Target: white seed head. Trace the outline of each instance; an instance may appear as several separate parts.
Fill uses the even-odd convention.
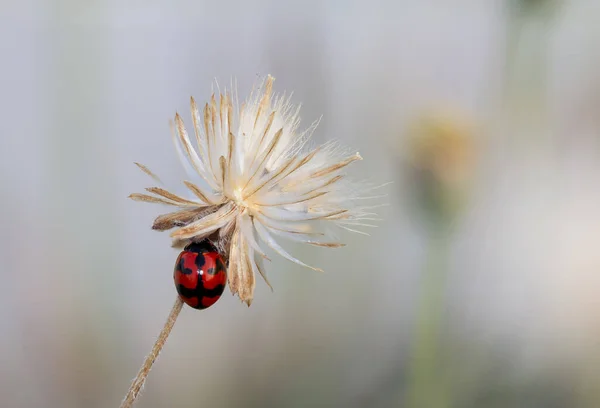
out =
[[[350,163],[362,159],[358,153],[347,154],[332,142],[312,149],[307,146],[316,123],[298,134],[299,110],[290,103],[289,97],[272,95],[274,77],[268,76],[262,85],[252,92],[247,101],[240,106],[236,96],[226,92],[217,99],[214,95],[201,112],[192,97],[191,103],[194,143],[178,113],[171,126],[174,143],[184,165],[190,172],[191,181],[184,181],[190,197],[183,197],[157,187],[146,189],[154,195],[132,194],[131,199],[175,206],[179,210],[157,217],[152,228],[159,230],[176,229],[171,234],[174,247],[181,247],[191,242],[210,239],[222,250],[228,262],[228,283],[232,292],[249,305],[253,298],[256,272],[267,281],[262,261],[268,259],[264,251],[265,245],[292,262],[317,270],[295,258],[281,247],[275,237],[325,247],[339,247],[344,245],[332,240],[331,224],[357,233],[356,226],[371,226],[363,220],[373,220],[374,214],[356,204],[364,192],[347,180],[343,172]],[[146,167],[136,163],[139,168],[158,182],[161,181]]]

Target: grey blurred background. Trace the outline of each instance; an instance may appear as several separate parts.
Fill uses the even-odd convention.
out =
[[[354,166],[354,176],[375,183],[394,182],[384,188],[388,206],[377,209],[384,221],[367,236],[343,234],[347,247],[336,250],[287,246],[303,259],[327,270],[321,275],[276,257],[268,270],[275,292],[259,281],[255,302],[249,309],[227,293],[215,306],[201,313],[185,308],[137,403],[138,407],[551,407],[600,407],[600,256],[597,248],[600,236],[600,93],[600,3],[594,0],[458,0],[239,2],[3,1],[0,9],[0,407],[117,407],[154,341],[175,298],[171,272],[177,252],[170,248],[168,235],[150,231],[151,220],[164,209],[127,200],[127,195],[150,186],[150,180],[131,163],[142,161],[173,186],[184,175],[170,143],[167,122],[179,110],[189,125],[189,96],[206,101],[214,78],[225,84],[235,76],[242,96],[260,76],[272,73],[277,91],[293,91],[305,126],[323,115],[315,140],[337,139],[360,152],[366,160]]]

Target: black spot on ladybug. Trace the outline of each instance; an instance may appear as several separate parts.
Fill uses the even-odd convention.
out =
[[[177,289],[179,294],[184,297],[189,298],[194,298],[198,297],[201,302],[201,297],[217,297],[221,295],[224,291],[225,285],[219,285],[212,289],[208,289],[203,287],[201,283],[199,283],[196,288],[192,289],[187,288],[182,285],[178,285]]]
[[[196,260],[195,258],[195,263],[198,269],[202,269],[202,268],[206,262],[203,253],[197,253]]]
[[[191,269],[187,268],[186,269],[184,265],[185,261],[186,260],[182,257],[181,257],[178,264],[177,268],[182,274],[186,275],[190,275],[195,272]]]
[[[205,272],[210,275],[215,275],[220,272],[225,271],[225,267],[223,263],[220,259],[217,259],[216,262],[216,267],[214,268],[210,268]]]

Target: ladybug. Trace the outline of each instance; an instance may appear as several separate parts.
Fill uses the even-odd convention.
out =
[[[212,243],[206,239],[201,242],[188,244],[178,256],[174,269],[174,282],[178,293],[182,301],[191,307],[197,309],[205,309],[213,305],[221,296],[225,288],[227,280],[227,273],[225,264],[221,255]]]

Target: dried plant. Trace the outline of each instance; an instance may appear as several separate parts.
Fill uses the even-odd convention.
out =
[[[208,239],[217,247],[227,264],[229,289],[249,306],[253,299],[257,273],[261,275],[270,287],[262,260],[270,260],[265,253],[264,244],[283,257],[300,265],[319,271],[299,260],[284,250],[275,237],[322,247],[336,248],[344,245],[334,238],[334,227],[361,233],[355,228],[374,226],[368,222],[375,219],[369,207],[359,205],[368,189],[348,180],[343,172],[348,165],[362,158],[358,153],[348,154],[335,143],[309,148],[310,139],[317,122],[302,132],[297,132],[299,124],[299,109],[290,104],[290,97],[273,95],[273,78],[269,75],[244,104],[239,105],[237,92],[220,94],[218,100],[214,94],[201,113],[195,101],[191,99],[192,118],[196,147],[192,142],[179,113],[171,127],[173,140],[184,166],[188,168],[192,181],[184,181],[190,196],[179,195],[160,187],[147,188],[148,194],[131,194],[131,199],[176,207],[175,211],[160,216],[154,221],[153,229],[162,231],[171,229],[172,245],[178,248]],[[132,405],[182,306],[179,297],[152,352],[145,362],[122,405],[127,408]],[[161,182],[147,167],[138,164],[139,168],[155,180]]]

